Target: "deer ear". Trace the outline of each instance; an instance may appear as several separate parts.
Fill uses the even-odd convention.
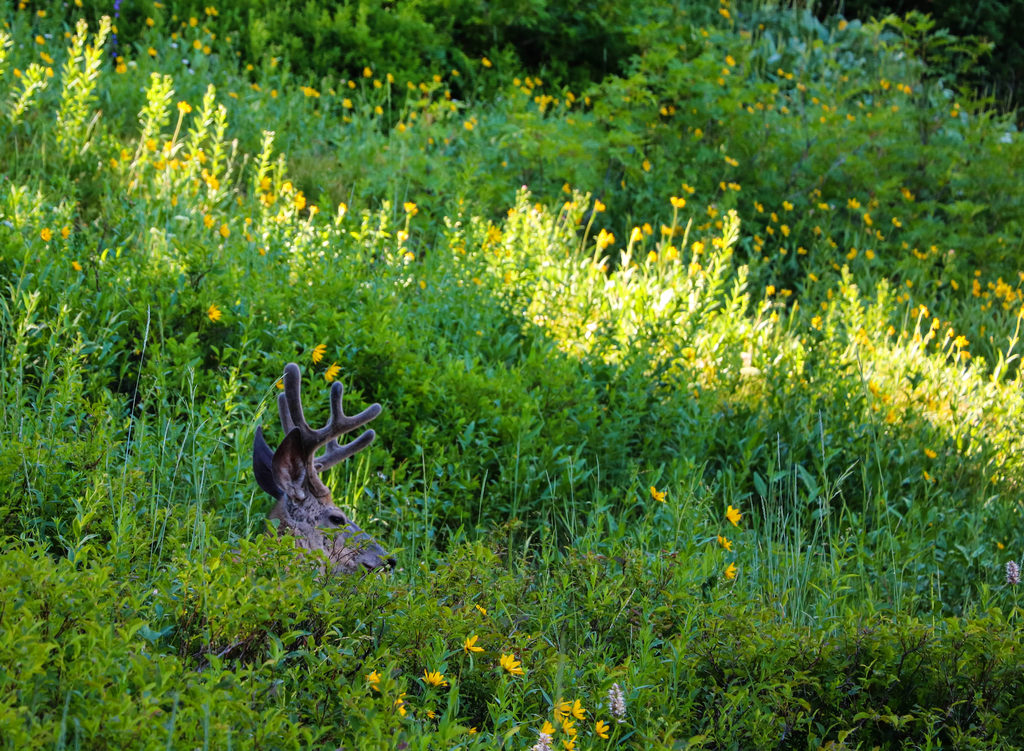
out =
[[[253,468],[256,479],[260,487],[274,498],[280,498],[281,491],[274,479],[272,464],[274,455],[265,440],[261,426],[258,426],[254,437],[253,452]]]
[[[276,486],[281,489],[283,494],[295,497],[301,497],[299,490],[306,480],[307,471],[306,460],[302,450],[301,430],[296,427],[291,430],[277,449],[272,458],[272,479]]]

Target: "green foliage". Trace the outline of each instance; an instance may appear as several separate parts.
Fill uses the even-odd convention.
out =
[[[173,30],[213,22],[237,44],[243,62],[257,68],[282,62],[301,78],[316,80],[361,76],[365,67],[406,80],[419,80],[420,71],[451,70],[469,74],[484,56],[499,56],[512,68],[534,71],[579,86],[618,70],[637,50],[629,38],[628,25],[636,20],[629,6],[615,1],[550,3],[532,0],[483,5],[465,0],[415,0],[391,4],[354,0],[340,3],[278,2],[247,0],[216,7],[196,1],[174,3],[173,10],[154,1],[122,5],[118,25],[120,43],[130,48],[145,39],[149,22]],[[83,11],[95,21],[113,12],[111,3],[83,2]]]
[[[378,63],[310,80],[283,63],[237,71],[253,35],[305,24],[314,50],[327,56],[334,20],[312,5],[266,8],[264,26],[246,21],[245,5],[208,12],[187,6],[124,9],[115,44],[56,12],[8,11],[10,44],[0,39],[0,277],[0,427],[0,578],[12,601],[0,609],[0,738],[14,746],[531,748],[545,723],[575,722],[578,747],[702,748],[1014,747],[1024,733],[1013,697],[1021,682],[1019,586],[1007,581],[1005,563],[1022,555],[1021,306],[1019,171],[1024,148],[1011,123],[933,74],[921,47],[948,49],[920,19],[848,24],[770,8],[635,12],[621,4],[557,10],[543,4],[433,16],[430,25],[481,40],[489,23],[554,44],[541,27],[581,42],[613,22],[637,54],[621,72],[582,88],[544,80],[498,44],[485,66],[444,36],[426,68],[412,32],[427,5],[368,6],[358,31],[410,66],[409,79],[389,78]],[[327,478],[338,501],[399,558],[389,576],[326,581],[287,539],[265,534],[269,500],[252,483],[250,457],[257,424],[277,443],[274,383],[289,360],[302,364],[309,410],[323,412],[328,380],[344,379],[349,410],[380,400],[379,441]],[[624,688],[628,714],[616,723],[608,691]]]
[[[85,123],[90,114],[90,106],[96,101],[94,91],[100,70],[101,58],[106,38],[110,30],[109,18],[102,21],[92,44],[87,45],[87,22],[82,18],[77,24],[75,33],[62,76],[63,85],[61,106],[58,113],[56,138],[67,156],[74,156],[89,139],[89,129]]]
[[[296,563],[287,544],[265,537],[236,551],[212,550],[202,563],[174,557],[171,570],[156,573],[146,588],[136,588],[99,562],[82,565],[29,550],[10,550],[2,557],[3,586],[13,594],[3,611],[0,720],[7,745],[132,745],[137,747],[253,745],[289,747],[357,742],[372,749],[402,742],[424,748],[456,743],[463,747],[528,746],[562,701],[578,702],[586,718],[576,722],[579,741],[596,744],[594,719],[604,717],[615,740],[633,747],[664,748],[687,742],[711,748],[910,747],[1012,748],[1024,729],[1012,698],[1022,678],[1017,630],[995,609],[967,623],[951,619],[930,625],[902,616],[851,618],[835,623],[833,633],[781,624],[770,607],[728,598],[701,599],[687,562],[631,555],[614,559],[591,549],[592,537],[554,569],[537,569],[528,562],[497,558],[480,544],[455,546],[446,566],[428,578],[412,573],[407,584],[379,580],[324,582]],[[606,694],[613,683],[627,686],[625,723],[615,723]],[[497,666],[499,654],[515,654],[526,674],[514,677]],[[446,684],[434,687],[423,676],[437,671]],[[482,652],[465,649],[469,636]]]
[[[988,43],[989,53],[968,71],[957,70],[957,66],[963,59],[958,60],[927,58],[939,73],[967,72],[970,83],[992,91],[996,96],[1016,106],[1020,104],[1019,82],[1024,69],[1024,47],[1016,31],[1024,22],[1024,3],[1019,0],[991,0],[984,2],[968,2],[964,0],[954,0],[938,4],[916,0],[845,0],[840,4],[829,2],[818,3],[819,13],[835,13],[838,5],[847,16],[866,20],[872,17],[880,18],[892,13],[903,16],[916,12],[927,14],[934,19],[929,25],[935,31],[929,35],[930,39],[941,43],[952,34],[983,39]]]

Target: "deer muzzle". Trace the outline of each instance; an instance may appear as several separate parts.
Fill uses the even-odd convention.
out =
[[[384,569],[389,570],[395,567],[396,561],[373,537],[351,522],[345,529],[344,540],[335,542],[334,553],[331,557],[335,563],[335,572],[356,572],[360,570],[373,571]]]

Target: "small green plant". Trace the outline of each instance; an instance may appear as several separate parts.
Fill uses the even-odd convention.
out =
[[[81,18],[77,24],[62,74],[62,96],[55,129],[57,143],[63,150],[66,158],[79,154],[88,142],[90,128],[85,121],[92,115],[91,108],[96,100],[95,89],[100,70],[105,41],[110,31],[110,19],[104,17],[91,44],[87,44],[87,23]]]

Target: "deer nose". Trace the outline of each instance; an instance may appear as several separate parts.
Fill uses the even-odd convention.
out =
[[[388,557],[385,562],[389,570],[393,570],[396,567],[397,563],[396,559],[393,557]]]

